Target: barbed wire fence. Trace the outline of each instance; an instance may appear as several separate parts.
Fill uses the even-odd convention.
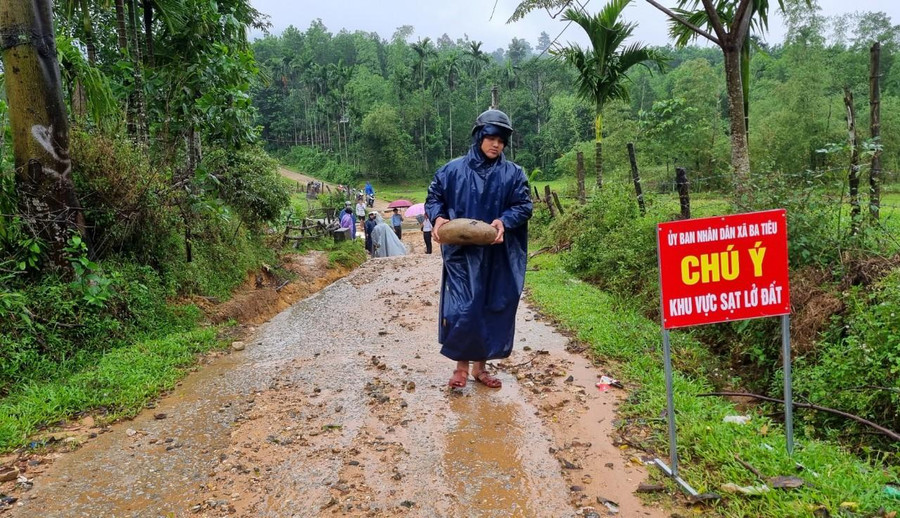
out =
[[[686,195],[704,195],[728,196],[735,181],[733,173],[712,174],[704,176],[692,176],[690,170],[679,166],[663,177],[656,171],[651,178],[619,174],[607,174],[604,178],[604,188],[617,188],[621,190],[635,190],[632,194],[636,204],[640,204],[647,192],[665,195],[678,195],[683,201]],[[814,189],[822,205],[833,204],[836,217],[853,206],[849,190],[849,163],[848,165],[793,172],[773,171],[752,173],[752,178],[774,178],[788,185]],[[566,176],[572,181],[559,191],[551,191],[550,184],[558,185],[559,181],[532,181],[534,200],[539,203],[557,205],[550,210],[553,216],[560,211],[562,205],[583,203],[583,199],[578,191],[578,178]],[[874,208],[881,218],[900,219],[900,201],[885,201],[884,196],[900,193],[900,171],[882,171],[878,177],[879,193],[877,204]],[[861,208],[869,206],[871,194],[870,185],[862,182],[868,177],[868,165],[859,171],[860,184],[857,198]],[[678,170],[686,172],[686,180],[678,181]],[[690,217],[689,213],[682,212],[682,217]]]

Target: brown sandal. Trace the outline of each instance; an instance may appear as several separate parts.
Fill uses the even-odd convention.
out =
[[[469,373],[466,369],[454,369],[453,375],[449,381],[448,385],[453,388],[461,388],[466,387]]]
[[[476,381],[490,388],[501,388],[502,384],[501,380],[493,376],[486,370],[481,370],[478,374],[473,376]]]

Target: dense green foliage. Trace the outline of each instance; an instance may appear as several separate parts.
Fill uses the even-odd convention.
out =
[[[539,168],[541,180],[575,175],[574,147],[585,150],[585,170],[593,171],[594,149],[585,145],[594,139],[593,106],[575,96],[576,71],[553,57],[555,51],[517,38],[506,48],[487,53],[478,42],[446,35],[437,40],[408,41],[410,31],[401,27],[389,40],[372,33],[341,31],[333,34],[318,20],[305,30],[292,28],[254,42],[254,52],[272,82],[253,90],[268,148],[286,150],[294,146],[313,147],[344,165],[343,181],[426,179],[447,159],[462,154],[468,145],[472,119],[488,105],[490,86],[498,87],[500,108],[511,115],[516,131],[506,154],[530,172]],[[868,45],[876,39],[882,43],[882,142],[884,170],[891,172],[900,167],[900,153],[895,143],[900,132],[900,68],[894,65],[900,34],[881,13],[868,13],[828,20],[813,12],[798,8],[789,12],[789,33],[783,45],[752,45],[750,101],[750,148],[754,174],[794,176],[807,170],[846,168],[846,155],[817,152],[847,140],[843,91],[845,84],[853,91],[861,139],[868,135]],[[670,191],[675,165],[687,168],[693,189],[721,189],[730,187],[728,120],[722,54],[718,49],[690,47],[653,49],[670,57],[669,71],[661,75],[636,66],[629,73],[630,102],[609,102],[603,107],[603,163],[605,180],[628,183],[630,172],[624,144],[634,141],[647,190]],[[318,168],[303,169],[317,175]]]
[[[6,100],[0,102],[0,424],[0,450],[15,447],[41,427],[91,409],[112,418],[136,412],[149,399],[171,385],[197,353],[217,346],[215,329],[197,330],[203,316],[195,307],[179,301],[190,295],[225,298],[263,263],[276,264],[276,251],[267,241],[271,223],[280,224],[290,199],[273,161],[259,146],[249,88],[260,76],[246,36],[249,27],[261,27],[261,16],[243,0],[215,2],[155,3],[121,2],[114,8],[94,2],[57,4],[57,42],[70,124],[71,175],[84,223],[83,232],[73,228],[64,252],[69,268],[53,269],[46,258],[47,246],[19,216],[21,189],[13,170]],[[113,13],[128,22],[119,26]]]
[[[845,300],[847,307],[845,313],[836,318],[815,352],[799,359],[796,371],[796,390],[818,404],[839,409],[865,418],[894,430],[900,429],[900,387],[897,380],[900,375],[900,317],[900,268],[867,289],[855,287]],[[856,445],[865,445],[868,441],[863,434],[868,431],[857,425],[850,425],[842,419],[831,416],[817,416],[819,419],[807,419],[804,424],[818,432],[829,436],[836,435]]]

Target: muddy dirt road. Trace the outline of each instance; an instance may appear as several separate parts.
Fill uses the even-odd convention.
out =
[[[370,260],[344,278],[288,308],[250,333],[244,349],[211,358],[167,397],[135,419],[102,429],[77,450],[23,469],[33,485],[5,515],[12,517],[234,516],[297,517],[342,516],[539,517],[597,516],[662,517],[670,513],[642,506],[633,492],[648,476],[638,454],[615,447],[610,436],[621,391],[600,392],[594,386],[600,371],[579,355],[566,352],[568,341],[522,302],[513,356],[498,364],[502,390],[489,389],[470,380],[467,388],[450,390],[446,385],[455,364],[439,355],[435,338],[441,257],[414,253],[403,257]]]

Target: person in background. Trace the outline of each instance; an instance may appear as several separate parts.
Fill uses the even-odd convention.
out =
[[[366,208],[364,203],[362,197],[358,197],[357,202],[355,207],[356,219],[359,223],[362,228],[360,229],[364,231],[365,227],[366,217]]]
[[[371,208],[374,205],[375,193],[374,189],[370,182],[367,181],[365,185],[364,191],[365,191],[367,205]]]
[[[347,207],[344,211],[340,221],[341,228],[345,228],[349,229],[349,235],[351,240],[355,240],[356,231],[354,217],[351,208]]]
[[[402,239],[402,225],[403,217],[399,213],[398,209],[394,207],[393,212],[391,219],[391,223],[394,231],[396,235],[399,239]]]
[[[432,254],[432,233],[433,227],[427,215],[422,219],[421,227],[423,234],[423,238],[425,245],[425,254]]]
[[[513,346],[516,312],[524,285],[527,254],[527,224],[533,210],[528,180],[521,167],[507,160],[502,153],[513,131],[509,117],[500,110],[488,110],[477,116],[472,132],[472,144],[465,156],[452,160],[437,171],[429,187],[425,204],[425,213],[433,223],[432,238],[441,244],[441,227],[448,221],[458,218],[468,218],[489,222],[498,232],[492,245],[442,245],[443,266],[439,310],[438,340],[442,345],[440,353],[457,363],[449,382],[450,387],[465,387],[470,373],[476,381],[492,388],[501,388],[502,382],[486,370],[488,360],[510,357]]]
[[[377,211],[372,211],[368,213],[368,218],[365,222],[364,228],[365,234],[365,247],[370,255],[374,256],[374,250],[372,238],[372,232],[377,224]]]
[[[405,246],[396,235],[388,224],[386,224],[380,214],[376,214],[376,219],[377,223],[371,233],[372,237],[373,257],[387,257],[401,255],[405,255],[407,251]]]
[[[347,209],[351,207],[351,202],[345,200],[342,206],[336,209],[335,214],[335,218],[339,226],[341,225],[342,219]]]

